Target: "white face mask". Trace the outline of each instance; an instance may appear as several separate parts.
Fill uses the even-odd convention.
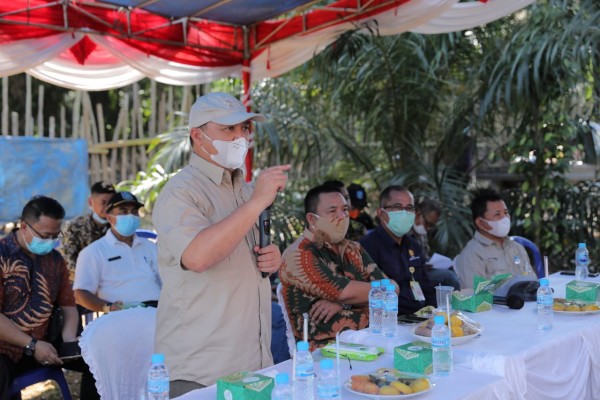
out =
[[[417,224],[413,225],[414,232],[421,236],[423,236],[427,235],[427,232],[424,226],[419,224],[418,226]]]
[[[245,138],[241,138],[231,141],[214,140],[209,137],[201,130],[201,131],[206,138],[211,141],[213,145],[218,152],[217,154],[210,154],[201,146],[202,150],[208,154],[212,160],[227,169],[233,169],[240,168],[244,163],[249,144]]]
[[[510,230],[511,225],[511,221],[509,216],[505,216],[505,217],[499,220],[495,221],[489,221],[482,219],[487,222],[493,229],[486,231],[489,233],[497,237],[502,238],[506,237]]]

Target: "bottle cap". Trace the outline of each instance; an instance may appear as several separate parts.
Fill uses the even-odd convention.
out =
[[[539,281],[541,286],[549,286],[549,280],[546,278],[541,278]]]
[[[395,292],[395,288],[394,285],[390,284],[388,284],[386,288],[386,292],[387,291]]]
[[[372,280],[371,285],[372,288],[379,287],[381,286],[381,282],[379,281],[373,281]]]
[[[158,353],[154,354],[153,353],[151,360],[152,364],[163,364],[165,359],[164,356],[164,354]]]
[[[289,377],[287,373],[278,373],[275,378],[275,383],[278,384],[285,384],[289,383]]]
[[[381,284],[384,288],[385,287],[390,283],[390,279],[383,279],[381,280]]]
[[[445,317],[442,315],[438,315],[434,316],[434,324],[445,324]]]
[[[578,246],[578,248],[586,248],[586,243],[579,243]]]
[[[301,341],[297,343],[297,351],[308,351],[309,347],[309,346],[308,342],[302,341]]]
[[[329,370],[333,369],[333,363],[331,359],[324,359],[320,361],[320,366],[321,370]]]

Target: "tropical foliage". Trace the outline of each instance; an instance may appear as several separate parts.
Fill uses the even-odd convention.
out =
[[[564,177],[575,161],[595,161],[588,121],[599,118],[600,85],[597,78],[600,61],[600,7],[595,0],[540,0],[533,6],[510,17],[466,32],[427,36],[409,33],[391,37],[379,36],[376,24],[356,27],[311,62],[280,78],[261,81],[252,92],[255,106],[268,117],[269,122],[257,125],[255,140],[255,164],[260,167],[291,162],[290,186],[274,206],[282,241],[290,241],[301,229],[301,200],[308,187],[331,178],[360,183],[367,187],[372,205],[376,207],[378,191],[391,182],[407,185],[417,197],[437,198],[446,209],[435,235],[434,248],[453,257],[471,236],[469,191],[475,187],[493,185],[505,192],[513,214],[513,231],[534,240],[556,265],[564,267],[577,241],[585,239],[593,250],[597,231],[598,188],[592,183],[573,185]],[[185,131],[167,133],[151,168],[136,184],[152,179],[159,184],[181,165],[188,148]],[[496,168],[509,178],[478,179],[478,173]],[[224,84],[234,93],[239,93],[239,83],[229,81]]]

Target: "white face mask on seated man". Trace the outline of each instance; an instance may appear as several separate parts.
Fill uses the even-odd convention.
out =
[[[492,229],[487,231],[488,233],[500,238],[503,238],[507,236],[510,230],[511,224],[511,220],[509,216],[506,216],[501,219],[496,221],[489,221],[484,219],[485,222],[490,225]]]

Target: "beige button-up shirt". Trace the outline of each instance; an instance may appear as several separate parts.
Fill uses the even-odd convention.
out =
[[[504,238],[503,246],[498,245],[497,243],[485,237],[480,232],[476,231],[474,236],[457,257],[455,261],[455,268],[460,281],[461,288],[473,288],[473,279],[475,275],[478,275],[489,278],[497,274],[508,273],[515,275],[519,275],[523,273],[519,268],[526,268],[527,273],[535,277],[536,275],[532,268],[528,255],[524,247],[520,244],[508,238]],[[520,262],[519,267],[515,264],[515,256],[518,256]]]
[[[198,233],[228,216],[251,197],[252,187],[244,182],[242,170],[235,170],[232,177],[229,171],[210,163],[192,153],[189,165],[168,181],[158,197],[153,213],[153,222],[158,235],[159,270],[163,283],[157,314],[156,351],[164,354],[171,380],[185,380],[211,386],[221,376],[244,370],[254,371],[273,364],[270,348],[271,338],[271,290],[269,280],[261,277],[256,265],[256,258],[252,250],[259,238],[257,224],[227,258],[205,271],[200,273],[184,269],[181,265],[181,257],[186,248]]]

